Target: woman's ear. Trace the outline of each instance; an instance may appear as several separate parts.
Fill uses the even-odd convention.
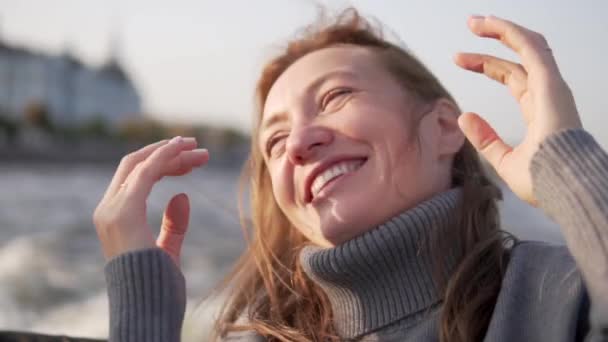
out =
[[[435,102],[434,111],[435,111],[439,128],[438,150],[439,158],[450,157],[457,153],[464,143],[465,137],[458,124],[458,118],[460,112],[455,104],[451,101],[445,98],[441,98]]]

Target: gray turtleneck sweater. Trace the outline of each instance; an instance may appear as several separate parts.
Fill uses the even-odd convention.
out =
[[[511,251],[508,265],[484,341],[583,341],[608,341],[608,155],[586,131],[578,129],[554,133],[543,142],[534,156],[530,167],[535,195],[545,213],[561,226],[567,246],[560,246],[528,241],[518,243]],[[300,261],[307,275],[326,292],[331,302],[336,330],[346,340],[379,341],[437,341],[442,303],[433,279],[431,253],[420,245],[430,233],[450,228],[454,223],[455,209],[462,189],[453,188],[429,199],[344,244],[328,249],[310,246],[302,250]],[[157,247],[125,253],[109,261],[106,266],[110,313],[110,341],[179,341],[185,306],[185,279],[168,255]],[[264,341],[263,337],[252,333],[232,336],[229,340]],[[452,255],[444,260],[448,272],[454,268],[459,257]]]

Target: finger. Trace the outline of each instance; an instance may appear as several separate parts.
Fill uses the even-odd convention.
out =
[[[490,126],[488,122],[475,113],[463,113],[458,119],[459,126],[467,138],[479,153],[492,165],[499,175],[503,174],[502,163],[505,157],[512,151],[512,147],[506,144],[497,134],[494,129]]]
[[[144,160],[156,150],[167,143],[169,141],[165,139],[146,146],[134,152],[128,154],[122,158],[104,196],[115,194],[137,164]]]
[[[528,89],[527,80],[527,75],[526,71],[521,64],[516,63],[489,55],[470,53],[457,53],[454,59],[455,63],[464,69],[479,73],[483,73],[488,77],[507,86],[514,97],[515,97],[519,102]],[[525,117],[526,122],[530,121],[530,117]]]
[[[151,187],[156,182],[166,176],[179,176],[184,175],[190,172],[195,168],[206,164],[210,158],[207,149],[195,149],[188,151],[188,150],[179,152],[179,154],[166,162],[162,163],[158,169],[159,175],[151,178]],[[129,183],[134,184],[134,187],[140,187],[148,181],[140,177],[141,173],[146,171],[140,170],[145,167],[150,167],[145,163],[141,163],[127,179],[125,183]]]
[[[179,154],[167,162],[163,163],[161,173],[158,177],[155,177],[149,185],[150,189],[154,184],[165,176],[180,176],[190,173],[195,167],[199,167],[207,163],[209,159],[209,154],[207,149],[196,149],[188,151],[188,150],[179,152]],[[140,177],[142,170],[147,164],[140,162],[126,180],[124,181],[125,187],[122,189],[132,189],[131,192],[135,192],[135,189],[139,188],[147,182],[141,180]],[[144,191],[141,196],[147,196]]]
[[[456,64],[465,69],[475,72],[484,74],[490,78],[507,86],[516,94],[518,94],[517,98],[521,97],[521,93],[526,89],[527,75],[526,71],[521,64],[516,63],[489,55],[470,53],[460,53],[455,56]]]
[[[209,154],[207,149],[197,149],[189,151],[182,151],[178,156],[174,158],[165,165],[166,171],[166,175],[171,176],[180,176],[189,173],[193,168],[201,166],[205,164],[209,161]]]
[[[182,174],[189,172],[195,167],[203,165],[208,159],[208,152],[204,149],[199,149],[193,150],[197,142],[191,143],[184,141],[178,141],[176,142],[167,144],[156,151],[148,158],[144,162],[140,163],[127,179],[126,183],[127,185],[125,190],[132,196],[137,199],[145,201],[149,195],[155,183],[165,176],[173,174]],[[191,152],[183,156],[181,154],[187,151]]]
[[[546,40],[542,35],[507,20],[492,16],[485,17],[479,16],[473,16],[468,19],[468,24],[472,32],[479,36],[497,39],[516,52],[522,59],[522,64],[528,73],[543,72],[547,73],[558,72],[557,65]]]
[[[189,225],[189,215],[190,211],[189,200],[186,194],[182,193],[173,197],[168,204],[163,216],[160,233],[157,239],[157,246],[163,249],[171,256],[178,267],[180,264],[180,256],[182,244]]]

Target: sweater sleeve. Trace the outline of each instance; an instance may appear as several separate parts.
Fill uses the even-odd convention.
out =
[[[582,275],[591,300],[590,329],[586,341],[608,341],[608,155],[588,132],[582,129],[569,129],[551,134],[541,144],[538,151],[533,156],[530,167],[534,192],[540,206],[548,216],[560,225],[570,252],[573,256]]]
[[[131,342],[148,341],[179,342],[186,304],[186,296],[185,279],[180,271],[168,254],[159,248],[150,248],[124,253],[110,260],[104,268],[108,292],[110,319],[110,334],[109,341]]]

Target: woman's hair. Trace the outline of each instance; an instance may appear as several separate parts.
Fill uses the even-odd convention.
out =
[[[247,219],[240,200],[241,220],[248,246],[232,270],[216,290],[227,296],[215,324],[216,339],[234,331],[253,330],[270,340],[305,341],[340,340],[333,327],[330,302],[322,290],[305,275],[298,261],[298,252],[309,242],[290,222],[280,209],[273,195],[269,173],[258,145],[258,136],[264,103],[273,84],[284,71],[297,60],[308,53],[336,45],[348,44],[367,48],[374,52],[378,62],[400,83],[404,90],[423,103],[431,103],[441,98],[456,102],[427,68],[410,53],[383,38],[382,30],[373,26],[353,9],[347,9],[328,23],[323,19],[306,29],[295,39],[289,42],[285,50],[264,67],[256,90],[257,110],[252,136],[251,153],[244,167],[241,182],[241,195],[250,189],[251,220]],[[450,245],[461,258],[455,270],[447,280],[440,277],[446,274],[439,262],[435,271],[443,301],[439,335],[441,341],[478,341],[485,335],[500,287],[508,251],[505,244],[509,238],[499,228],[497,201],[502,198],[500,189],[490,181],[483,168],[477,153],[469,142],[465,141],[461,149],[455,154],[451,168],[452,186],[462,186],[462,196],[454,229],[435,239],[433,245],[436,260],[441,260],[445,245],[458,240],[458,246]]]

